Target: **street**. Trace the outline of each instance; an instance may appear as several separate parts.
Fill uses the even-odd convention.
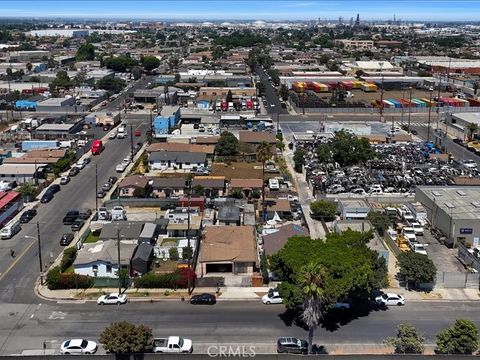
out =
[[[127,320],[131,322],[152,327],[154,336],[166,336],[177,335],[192,339],[197,353],[206,351],[206,344],[247,344],[274,351],[275,339],[281,336],[307,337],[307,332],[291,322],[282,305],[264,305],[259,302],[220,302],[213,306],[195,306],[179,300],[172,301],[131,303],[118,307],[116,305],[100,307],[94,303],[76,304],[68,304],[37,302],[29,304],[4,304],[0,311],[0,354],[19,354],[24,350],[41,350],[45,340],[49,349],[58,349],[60,342],[69,338],[87,338],[96,341],[103,328],[113,321]],[[420,302],[408,302],[405,307],[393,307],[386,310],[376,310],[370,313],[361,311],[336,329],[323,327],[316,330],[314,340],[319,345],[325,345],[327,352],[329,344],[381,344],[386,337],[394,335],[396,326],[400,323],[412,323],[427,336],[426,343],[434,343],[435,334],[440,330],[450,325],[458,318],[467,318],[480,324],[480,314],[477,310],[478,304],[471,302]]]

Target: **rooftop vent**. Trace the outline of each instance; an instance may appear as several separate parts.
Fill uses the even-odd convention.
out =
[[[432,191],[432,194],[436,197],[441,196],[441,193],[438,191]]]
[[[466,193],[462,190],[458,190],[456,191],[458,195],[462,196],[466,196]]]

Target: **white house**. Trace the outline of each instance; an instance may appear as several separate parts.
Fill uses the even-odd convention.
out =
[[[117,278],[118,268],[118,263],[117,242],[112,240],[100,241],[90,244],[84,244],[82,248],[77,252],[77,256],[73,264],[75,273],[81,275],[87,275],[93,277],[104,277]],[[120,241],[120,263],[122,268],[125,268],[129,266],[137,244],[131,241]]]
[[[169,259],[169,252],[171,248],[176,248],[178,252],[179,258],[182,258],[183,254],[183,249],[188,246],[188,239],[174,239],[164,238],[159,245],[154,248],[156,257],[167,260]],[[196,246],[196,238],[192,238],[190,241],[190,246],[193,250],[192,254],[196,253],[195,252]]]
[[[207,161],[205,153],[186,152],[178,152],[160,151],[150,153],[149,159],[150,169],[155,170],[193,170],[193,169],[207,166]]]

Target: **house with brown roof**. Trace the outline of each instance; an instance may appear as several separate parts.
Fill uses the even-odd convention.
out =
[[[407,143],[411,143],[413,140],[412,135],[410,134],[406,134],[398,133],[391,137],[390,142],[393,144]]]
[[[309,233],[307,229],[301,226],[294,224],[288,224],[275,229],[268,229],[266,233],[262,236],[263,240],[263,244],[264,250],[266,255],[271,255],[276,254],[279,250],[283,248],[289,238],[296,236],[309,236]]]
[[[128,176],[123,179],[118,186],[119,190],[119,196],[124,197],[134,197],[135,191],[142,188],[146,195],[147,191],[148,193],[149,178],[145,176],[141,175],[131,175],[133,176]]]
[[[220,136],[197,136],[194,140],[195,144],[202,145],[216,145],[218,142],[220,138]]]
[[[4,160],[4,164],[38,164],[42,163],[47,164],[54,164],[61,159],[65,158],[66,154],[66,150],[62,149],[40,149],[36,150],[32,150],[24,154],[20,157],[11,157]]]
[[[291,216],[291,208],[290,203],[288,199],[265,199],[266,206],[266,220],[270,220],[274,218],[275,213],[283,220]],[[263,208],[261,202],[258,207],[262,215],[262,219],[265,218],[263,215]]]
[[[158,198],[162,198],[177,197],[185,195],[188,189],[188,186],[185,178],[182,177],[178,178],[160,178],[156,177],[152,178],[151,187],[151,197]]]
[[[166,143],[154,143],[147,147],[147,152],[150,153],[159,151],[180,152],[184,152],[203,153],[211,157],[213,156],[215,150],[215,146],[213,145],[187,144],[189,143],[170,143],[164,142]]]
[[[239,141],[243,143],[249,144],[254,151],[262,142],[270,143],[272,147],[272,153],[275,153],[276,139],[275,134],[265,131],[251,131],[245,130],[247,131],[239,131]]]
[[[261,192],[263,185],[263,179],[243,179],[231,178],[229,185],[229,194],[231,195],[234,191],[238,190],[242,192],[244,197],[249,198],[255,190]]]
[[[201,193],[208,198],[217,197],[223,197],[225,193],[225,176],[195,176],[192,182],[192,188],[195,193],[195,190],[201,190]]]
[[[255,230],[254,226],[208,226],[200,249],[199,260],[199,276],[228,274],[243,275],[251,275],[257,270],[257,254]]]

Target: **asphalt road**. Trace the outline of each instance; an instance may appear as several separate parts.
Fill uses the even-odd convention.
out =
[[[44,340],[48,343],[48,347],[57,349],[61,341],[70,338],[87,338],[96,341],[103,328],[113,321],[125,320],[152,327],[154,336],[165,336],[178,335],[193,339],[196,352],[206,351],[206,344],[252,344],[265,348],[273,349],[276,338],[283,336],[307,337],[306,330],[290,322],[289,317],[284,315],[285,310],[282,305],[264,305],[259,302],[220,302],[213,306],[195,306],[178,301],[165,301],[154,303],[130,303],[119,307],[115,305],[100,307],[93,303],[79,304],[34,303],[30,305],[18,304],[4,304],[0,309],[0,354],[18,354],[25,350],[42,349]],[[434,343],[435,334],[440,330],[450,325],[458,318],[467,318],[480,324],[480,312],[476,311],[478,304],[470,302],[410,302],[405,306],[359,314],[350,318],[345,318],[343,325],[319,328],[315,333],[315,342],[328,348],[328,344],[381,344],[386,337],[394,335],[396,326],[400,323],[412,323],[425,334],[427,343]]]
[[[265,87],[265,91],[264,98],[266,99],[267,103],[265,107],[268,114],[273,116],[274,115],[281,114],[288,115],[288,110],[281,108],[281,103],[277,94],[276,93],[274,88],[271,82],[269,81],[268,76],[265,72],[261,66],[257,66],[256,70],[255,68],[256,73],[260,78],[261,83],[263,83]],[[271,106],[273,103],[273,107]]]
[[[12,239],[1,241],[0,246],[0,303],[28,303],[36,299],[33,290],[35,280],[39,274],[39,267],[36,222],[40,222],[40,235],[42,246],[42,256],[45,267],[59,255],[63,248],[58,244],[62,234],[71,231],[70,226],[62,225],[62,218],[68,210],[86,208],[95,209],[96,194],[95,183],[95,169],[97,165],[98,181],[99,188],[111,176],[119,176],[115,171],[115,167],[130,151],[130,136],[124,139],[117,139],[106,142],[105,149],[100,155],[91,157],[92,161],[76,176],[72,178],[69,184],[62,186],[61,191],[56,194],[53,200],[46,204],[39,204],[37,216],[28,224],[22,224],[22,231],[15,235]],[[143,138],[133,137],[134,143],[142,141],[149,124],[142,119],[136,119],[129,115],[125,123],[134,125],[133,129],[141,127]],[[11,258],[10,253],[11,248],[17,254],[15,258]]]

